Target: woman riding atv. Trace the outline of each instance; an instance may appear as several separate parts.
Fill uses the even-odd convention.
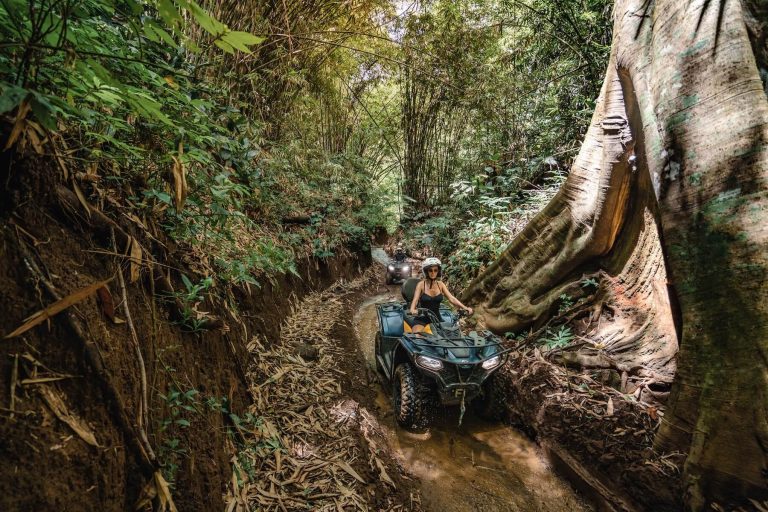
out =
[[[410,314],[414,316],[407,320],[414,333],[423,331],[431,321],[428,315],[418,315],[417,306],[433,313],[435,318],[440,318],[439,307],[443,298],[447,298],[454,306],[466,310],[469,315],[473,314],[473,309],[464,305],[457,298],[452,295],[445,284],[441,281],[442,265],[438,258],[431,257],[424,260],[422,264],[422,272],[424,277],[417,285],[410,307]]]

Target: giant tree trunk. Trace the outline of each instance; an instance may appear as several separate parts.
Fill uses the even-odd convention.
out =
[[[590,128],[567,183],[544,211],[530,223],[499,259],[465,291],[465,298],[477,304],[489,328],[503,332],[538,326],[554,315],[564,293],[593,309],[585,330],[591,349],[627,370],[641,367],[664,382],[673,376],[678,336],[681,342],[668,410],[656,439],[659,448],[688,454],[683,473],[688,508],[698,510],[712,503],[735,504],[750,498],[768,500],[768,271],[768,101],[758,68],[765,72],[765,38],[768,4],[765,0],[702,0],[687,2],[667,0],[618,0],[615,7],[613,48],[604,84]],[[584,292],[587,275],[600,277],[598,292],[588,297]],[[577,358],[586,364],[592,359],[580,353]]]

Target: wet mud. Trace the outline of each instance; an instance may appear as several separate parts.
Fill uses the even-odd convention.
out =
[[[426,432],[410,432],[396,425],[389,397],[382,384],[377,384],[376,412],[394,456],[406,471],[420,480],[424,509],[445,512],[474,511],[583,511],[594,510],[567,483],[554,473],[551,465],[537,445],[522,433],[508,426],[486,421],[473,415],[469,408],[459,425],[459,407],[441,408]],[[377,326],[375,304],[392,300],[400,300],[398,286],[391,286],[388,293],[375,296],[362,303],[354,318],[354,325],[361,351],[371,372],[375,372],[374,357],[374,343]]]

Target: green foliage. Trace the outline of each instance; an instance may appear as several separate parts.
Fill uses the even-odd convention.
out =
[[[190,418],[192,414],[199,414],[199,404],[198,397],[199,393],[195,388],[184,391],[171,387],[167,394],[158,394],[164,403],[167,415],[161,418],[159,427],[162,434],[162,440],[158,449],[158,456],[162,466],[163,475],[170,485],[174,485],[176,474],[180,466],[182,459],[189,455],[189,448],[183,440],[183,436],[181,432],[191,426]]]
[[[265,138],[272,124],[252,111],[256,90],[245,96],[232,94],[230,71],[223,72],[229,55],[256,51],[265,38],[249,33],[260,24],[233,28],[212,13],[216,6],[204,8],[191,0],[83,0],[72,10],[67,2],[35,0],[29,10],[25,2],[7,0],[0,7],[0,114],[18,112],[24,103],[29,106],[29,118],[40,127],[35,138],[45,139],[45,130],[58,131],[62,138],[46,139],[58,156],[60,170],[69,174],[86,170],[102,179],[98,185],[81,184],[88,199],[95,203],[107,196],[125,196],[139,218],[154,218],[180,246],[208,260],[222,281],[254,284],[282,273],[296,273],[296,255],[331,256],[340,243],[365,247],[369,232],[388,221],[380,196],[370,189],[369,162],[356,148],[320,149],[317,144],[305,144],[302,136],[285,141]],[[309,111],[296,113],[303,117],[296,131],[307,134],[321,110],[339,90],[327,87],[323,103],[310,93],[303,96]],[[282,218],[309,213],[320,219],[309,226],[283,229]],[[186,181],[184,190],[176,190],[181,173]],[[339,102],[340,115],[352,106]]]
[[[572,308],[574,304],[574,299],[569,295],[564,293],[559,296],[558,300],[559,304],[558,309],[558,314],[562,315]]]
[[[418,245],[428,245],[451,264],[447,270],[454,286],[463,287],[492,261],[561,185],[586,129],[600,88],[611,37],[610,3],[604,0],[508,2],[503,0],[459,1],[436,1],[405,17],[403,28],[409,48],[403,51],[410,68],[402,71],[404,162],[404,220]]]
[[[548,328],[542,338],[540,338],[540,342],[549,350],[563,348],[572,342],[574,338],[574,334],[570,328],[564,325],[555,330]]]
[[[181,277],[185,290],[176,292],[174,296],[179,301],[182,306],[180,312],[182,317],[179,322],[182,327],[191,332],[199,332],[202,328],[207,318],[198,311],[198,306],[204,299],[204,292],[208,291],[213,284],[213,279],[209,277],[204,278],[197,283],[192,283],[186,275],[182,274]]]
[[[460,287],[485,268],[564,178],[597,93],[611,35],[607,0],[508,2],[504,0],[458,1],[436,0],[399,17],[385,0],[370,0],[341,7],[331,0],[291,3],[290,9],[257,0],[246,10],[229,10],[214,1],[199,5],[191,0],[82,0],[71,10],[68,2],[33,0],[34,10],[17,0],[0,3],[0,115],[11,117],[25,107],[37,127],[19,140],[28,147],[32,138],[48,141],[63,172],[87,171],[101,179],[98,184],[82,184],[86,198],[101,205],[106,197],[125,197],[139,218],[156,220],[182,249],[202,260],[224,281],[256,285],[281,273],[294,273],[297,256],[331,257],[340,245],[367,247],[370,233],[385,226],[391,231],[400,216],[415,225],[413,236],[450,260],[450,275]],[[286,39],[281,34],[286,23],[305,36]],[[309,215],[310,224],[284,224],[283,219]],[[341,47],[335,38],[341,33],[347,37]]]
[[[179,426],[185,428],[190,426],[190,421],[184,417],[188,413],[197,413],[199,404],[197,397],[200,393],[195,389],[190,389],[186,391],[181,391],[172,387],[166,395],[158,394],[164,402],[169,411],[170,415],[162,419],[160,423],[160,428],[163,432],[173,426]]]
[[[289,273],[299,277],[295,264],[294,256],[288,247],[280,246],[275,240],[268,238],[263,238],[255,241],[252,247],[238,255],[230,254],[226,258],[218,256],[215,260],[220,271],[219,275],[222,279],[236,284],[247,283],[259,286],[259,283],[255,276],[262,274],[271,275]]]

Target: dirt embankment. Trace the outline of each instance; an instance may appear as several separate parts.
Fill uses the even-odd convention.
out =
[[[146,259],[135,267],[139,277],[133,284],[127,258],[115,255],[111,238],[95,227],[95,216],[70,211],[50,178],[40,174],[15,172],[11,181],[4,180],[0,205],[0,335],[7,335],[28,317],[54,301],[54,293],[62,298],[88,285],[111,278],[104,290],[19,336],[2,341],[0,369],[0,510],[119,511],[132,509],[159,462],[179,510],[220,510],[232,470],[232,430],[250,405],[246,374],[248,356],[246,344],[255,334],[267,340],[278,339],[280,322],[289,313],[291,303],[314,289],[325,287],[339,278],[353,276],[370,264],[370,254],[345,250],[341,256],[324,261],[306,261],[300,268],[301,277],[284,276],[249,291],[235,288],[214,301],[209,298],[199,308],[218,320],[198,332],[180,323],[174,297],[161,298],[158,275],[151,273]],[[159,239],[151,245],[170,285],[181,291],[180,272],[195,276],[170,240]],[[134,233],[135,224],[118,211],[115,227],[122,235]],[[126,302],[117,274],[118,262],[124,262]],[[148,398],[144,414],[141,397],[145,392]]]

